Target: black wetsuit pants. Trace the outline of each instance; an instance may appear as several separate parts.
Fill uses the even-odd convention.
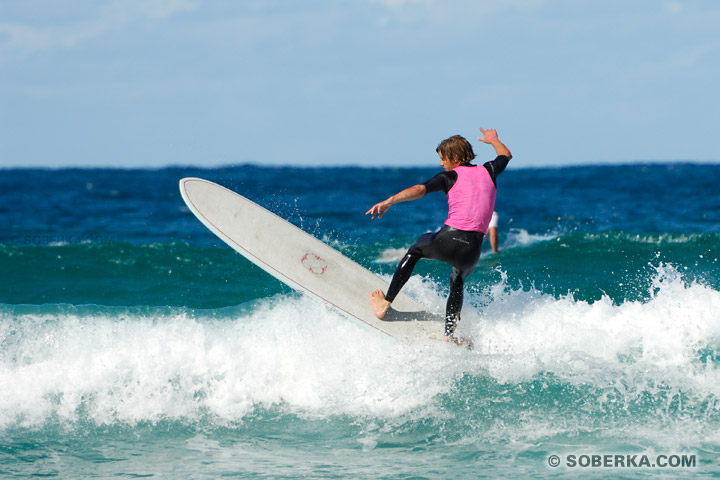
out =
[[[392,280],[385,298],[392,302],[410,277],[417,262],[422,258],[439,260],[450,264],[453,268],[450,278],[450,291],[446,308],[446,314],[445,335],[451,335],[454,331],[455,325],[462,307],[463,301],[464,280],[472,273],[480,256],[482,242],[485,235],[481,232],[459,230],[445,225],[441,230],[435,233],[428,233],[420,236],[410,248],[398,266]]]

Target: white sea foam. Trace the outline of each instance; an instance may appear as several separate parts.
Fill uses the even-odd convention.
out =
[[[508,230],[505,240],[498,246],[502,249],[506,249],[527,246],[542,242],[551,240],[558,237],[559,234],[555,233],[537,234],[533,234],[524,229],[516,228],[512,228]]]
[[[221,422],[237,422],[256,408],[280,407],[301,415],[320,416],[339,414],[393,416],[431,404],[434,396],[451,388],[451,379],[440,373],[458,352],[448,348],[427,352],[395,343],[368,329],[357,326],[315,300],[291,295],[261,301],[245,315],[214,321],[211,316],[164,313],[98,313],[26,314],[0,319],[0,338],[4,338],[0,359],[0,383],[4,391],[0,398],[0,426],[38,424],[55,417],[74,422],[82,413],[97,423],[156,421],[163,419],[194,420],[209,415]]]
[[[381,252],[379,257],[375,261],[375,263],[398,263],[403,257],[407,251],[408,247],[398,248],[387,248]]]
[[[644,234],[622,233],[619,237],[629,242],[652,244],[656,245],[671,244],[681,244],[694,242],[703,237],[703,234],[693,233],[672,233],[650,234]],[[595,234],[598,236],[602,234]]]
[[[464,326],[473,338],[474,350],[463,360],[468,373],[486,370],[520,411],[513,411],[513,416],[521,420],[516,424],[498,421],[482,431],[480,438],[487,442],[511,442],[518,453],[552,439],[587,433],[599,444],[634,445],[645,448],[661,447],[666,452],[717,444],[716,428],[720,407],[720,292],[707,286],[685,281],[674,266],[660,264],[650,282],[650,300],[615,304],[607,296],[592,304],[569,296],[557,298],[534,289],[516,290],[508,288],[505,280],[478,294],[470,295],[470,303],[485,305],[482,311],[470,309],[464,311]],[[549,389],[544,392],[548,399],[536,405],[523,392],[525,388],[541,388],[548,378],[563,386],[561,391]],[[466,441],[479,442],[476,436],[468,435]]]
[[[570,295],[558,298],[533,290],[510,290],[501,282],[479,296],[491,297],[470,301],[487,303],[481,314],[471,318],[471,329],[475,345],[474,353],[495,378],[504,382],[517,382],[526,380],[541,372],[549,372],[577,384],[588,383],[642,391],[648,381],[679,389],[690,389],[705,395],[720,394],[720,373],[716,363],[703,361],[699,351],[720,349],[720,291],[695,283],[686,283],[674,266],[661,264],[656,269],[648,301],[630,301],[617,305],[607,297],[593,303],[577,300]]]
[[[16,425],[38,425],[49,420],[74,421],[83,416],[98,424],[154,422],[164,419],[194,421],[208,417],[219,423],[236,423],[260,408],[276,408],[299,415],[322,418],[335,415],[382,417],[439,415],[438,397],[451,392],[460,375],[491,376],[494,381],[511,385],[527,382],[545,373],[577,386],[592,385],[603,392],[598,403],[656,393],[681,392],[693,402],[711,401],[720,391],[720,375],[716,360],[704,362],[698,352],[720,348],[720,292],[706,286],[686,283],[672,266],[660,265],[652,282],[650,300],[615,304],[607,297],[591,304],[568,296],[559,298],[534,290],[513,290],[504,281],[478,294],[469,294],[459,332],[474,338],[474,349],[469,351],[442,344],[428,349],[404,345],[350,322],[321,303],[302,296],[278,296],[221,312],[174,312],[169,309],[58,308],[55,314],[3,306],[0,316],[0,428]],[[409,294],[425,300],[434,310],[443,310],[445,299],[443,287],[415,275],[405,288]]]

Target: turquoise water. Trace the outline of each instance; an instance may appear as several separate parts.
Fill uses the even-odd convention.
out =
[[[469,282],[460,330],[475,341],[473,350],[399,344],[352,323],[325,305],[290,290],[217,241],[185,208],[177,190],[178,178],[195,175],[219,182],[264,205],[387,279],[414,236],[441,225],[446,211],[442,194],[392,208],[381,221],[370,221],[362,214],[376,201],[432,175],[435,169],[262,169],[250,166],[215,170],[5,170],[0,177],[0,272],[0,477],[309,478],[707,478],[720,477],[720,269],[720,199],[715,195],[720,167],[679,164],[506,171],[499,179],[500,254],[485,252]],[[406,290],[431,308],[443,309],[447,287],[448,267],[421,261]],[[694,456],[692,466],[620,467],[568,466],[571,456],[609,455]],[[552,454],[561,459],[559,468],[548,465]]]

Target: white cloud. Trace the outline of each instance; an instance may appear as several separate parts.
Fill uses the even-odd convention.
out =
[[[122,28],[134,21],[143,18],[166,19],[176,14],[192,11],[198,6],[193,0],[138,0],[136,1],[115,1],[106,3],[97,13],[95,17],[88,20],[80,20],[64,25],[37,26],[29,24],[0,23],[0,50],[8,50],[24,55],[44,50],[59,48],[72,48],[86,41],[100,36],[110,31]]]
[[[179,13],[193,12],[197,8],[197,4],[193,1],[189,0],[151,0],[140,3],[140,8],[149,16],[153,18],[167,18]]]
[[[110,28],[106,21],[96,21],[87,23],[77,24],[70,27],[36,27],[25,25],[0,24],[0,35],[6,38],[0,41],[0,48],[16,51],[22,54],[26,54],[41,50],[56,48],[71,48],[84,41],[100,35]]]
[[[396,8],[408,6],[421,4],[426,5],[433,3],[433,0],[369,0],[373,3],[379,4],[384,6],[388,8]]]
[[[445,0],[441,1],[431,0],[369,0],[369,3],[378,4],[390,9],[397,9],[416,6],[436,7],[439,9],[452,9],[458,7],[469,8],[481,13],[485,12],[489,13],[509,9],[535,8],[545,3],[546,0],[504,0],[500,2],[492,0]]]

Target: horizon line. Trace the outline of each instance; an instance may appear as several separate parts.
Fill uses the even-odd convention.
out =
[[[249,167],[273,169],[287,168],[308,169],[316,169],[321,168],[330,169],[353,168],[372,170],[387,169],[404,169],[433,168],[437,165],[370,165],[348,164],[339,165],[307,164],[303,165],[285,164],[270,165],[251,162],[243,162],[241,163],[234,163],[211,165],[186,164],[182,163],[174,164],[135,166],[109,165],[71,165],[53,166],[49,165],[23,166],[18,165],[0,166],[0,171],[15,170],[153,170],[186,169],[214,170]],[[513,166],[513,170],[524,169],[550,169],[596,167],[642,166],[659,165],[720,165],[720,160],[706,160],[678,159],[674,160],[626,160],[602,163],[597,162],[531,166],[525,165]]]

